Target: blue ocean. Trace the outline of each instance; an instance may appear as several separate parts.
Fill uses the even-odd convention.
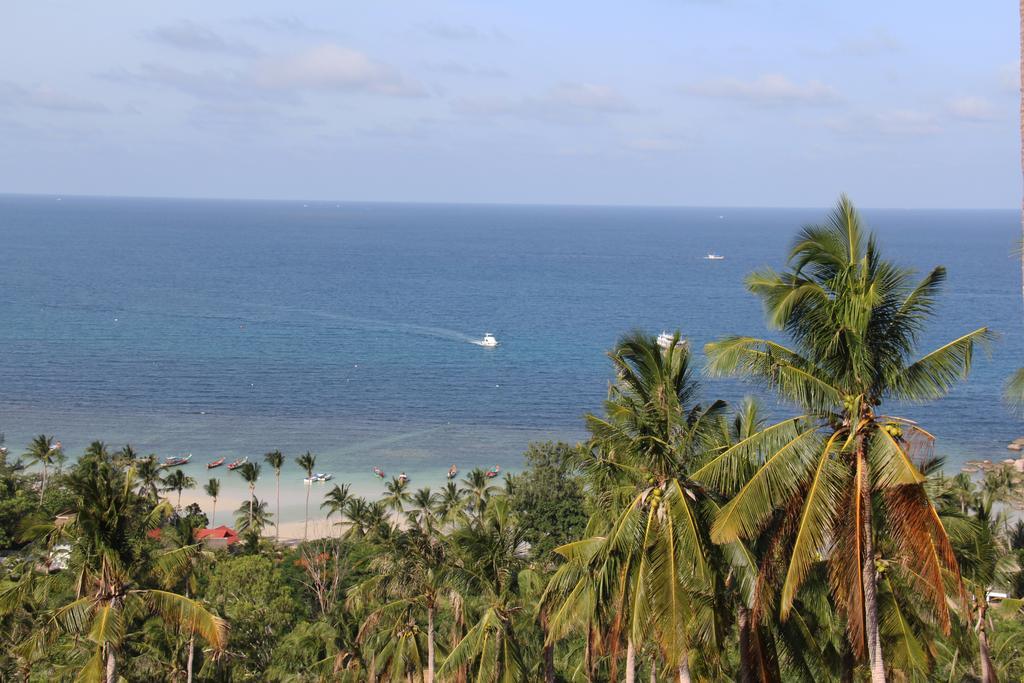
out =
[[[73,455],[95,439],[165,456],[193,453],[192,475],[206,477],[205,462],[216,457],[258,456],[270,449],[318,454],[318,467],[344,481],[367,482],[372,466],[410,474],[416,484],[441,484],[448,465],[517,467],[528,441],[584,438],[583,414],[600,409],[612,373],[605,352],[629,329],[681,331],[696,347],[725,333],[766,334],[761,305],[744,289],[743,277],[756,267],[780,266],[799,226],[822,219],[826,209],[634,208],[263,202],[3,196],[0,200],[0,423],[11,452],[17,454],[35,433],[55,434]],[[890,411],[919,420],[937,436],[936,452],[947,457],[950,469],[973,457],[1003,458],[1007,441],[1024,433],[1024,424],[1000,400],[1001,384],[1023,362],[1018,217],[1014,211],[864,210],[887,256],[919,271],[941,263],[950,271],[945,294],[922,343],[923,351],[985,324],[1001,335],[988,357],[978,357],[969,381],[944,400],[926,406],[898,406]],[[734,401],[753,389],[737,382],[707,379],[704,394]],[[490,350],[471,343],[489,331],[501,345]],[[708,252],[721,253],[725,260],[705,261]]]

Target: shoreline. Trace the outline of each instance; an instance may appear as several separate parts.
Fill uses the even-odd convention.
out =
[[[186,468],[186,474],[196,479],[196,487],[181,491],[181,507],[196,503],[210,519],[210,527],[226,524],[234,528],[234,511],[248,500],[248,485],[238,476],[218,476],[212,473],[221,471],[225,475],[234,475],[224,468],[209,470],[211,476],[200,478]],[[328,520],[324,509],[320,507],[326,494],[336,485],[348,484],[350,495],[363,497],[372,502],[385,494],[385,485],[391,477],[381,480],[371,473],[367,476],[346,480],[336,476],[329,481],[310,485],[309,510],[309,538],[323,538],[337,536],[333,531],[337,517]],[[306,485],[300,482],[298,486],[290,482],[283,469],[281,481],[281,543],[287,540],[301,541],[303,533]],[[268,477],[266,463],[261,463],[263,471],[255,489],[256,499],[267,503],[268,511],[276,516],[276,481],[271,470]],[[428,486],[433,491],[439,490],[448,482],[445,476],[438,476],[429,479],[414,472],[410,478],[409,493]],[[209,478],[218,478],[221,483],[221,491],[216,503],[216,520],[213,519],[211,498],[202,490]],[[459,475],[454,481],[458,484],[473,467],[459,469]],[[163,493],[173,506],[177,501],[177,493]],[[275,534],[274,527],[269,525],[262,536],[273,538]],[[507,469],[502,465],[502,474],[518,472],[519,467]],[[499,484],[504,478],[497,478]]]

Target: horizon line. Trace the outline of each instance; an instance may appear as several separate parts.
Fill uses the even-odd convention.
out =
[[[61,193],[47,192],[0,192],[0,197],[35,198],[115,199],[126,200],[184,201],[275,203],[302,203],[362,205],[456,206],[483,207],[489,206],[506,207],[640,209],[721,209],[744,210],[829,210],[832,206],[762,205],[669,204],[613,203],[481,201],[427,200],[372,200],[305,198],[268,198],[217,196],[154,195]],[[878,211],[1022,211],[1021,207],[965,207],[873,206],[857,205],[858,210]]]

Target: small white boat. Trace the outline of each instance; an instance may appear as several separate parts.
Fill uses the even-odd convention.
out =
[[[333,474],[323,473],[315,473],[310,477],[304,478],[303,480],[305,484],[310,484],[320,482],[324,482],[329,480],[333,478]]]
[[[476,344],[483,347],[495,347],[499,345],[499,343],[493,334],[489,332],[486,332],[481,340],[473,342]]]
[[[659,347],[666,350],[670,348],[673,342],[674,336],[673,334],[663,331],[657,338],[657,343]],[[686,346],[687,342],[681,339],[676,342],[676,348],[681,348]]]
[[[724,256],[712,252],[704,256],[704,260],[724,260]]]

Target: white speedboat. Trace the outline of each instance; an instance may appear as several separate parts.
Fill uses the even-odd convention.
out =
[[[311,477],[305,478],[303,480],[305,484],[310,484],[320,482],[324,482],[329,480],[333,478],[333,474],[323,473],[314,473]]]
[[[724,260],[724,256],[712,252],[704,256],[704,260]]]
[[[499,345],[498,341],[492,333],[486,332],[481,340],[474,342],[478,345],[484,347],[495,347]]]
[[[674,335],[664,331],[657,337],[657,343],[660,348],[668,350],[672,346]],[[676,348],[681,348],[686,346],[686,340],[681,339],[676,342]]]

